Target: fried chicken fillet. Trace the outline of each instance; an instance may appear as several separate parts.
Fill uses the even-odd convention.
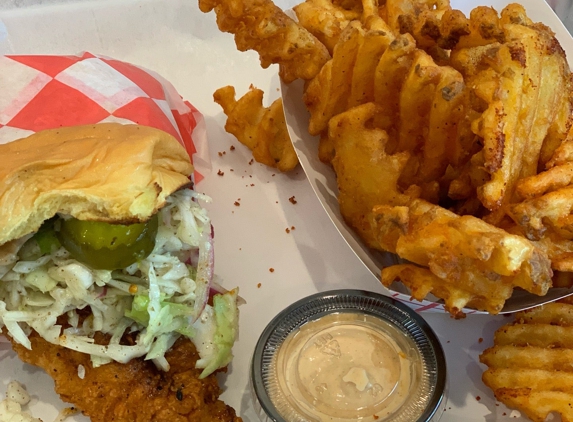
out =
[[[13,347],[22,361],[41,368],[54,378],[56,391],[64,401],[72,403],[94,422],[242,422],[233,409],[218,399],[221,392],[214,374],[199,380],[201,369],[195,369],[195,362],[200,358],[192,341],[179,339],[165,356],[170,364],[170,369],[167,373],[157,369],[153,363],[142,358],[132,359],[127,365],[114,362],[94,368],[91,363],[89,355],[64,348],[47,342],[34,332],[30,337],[32,351],[12,341]],[[85,370],[85,375],[82,380],[77,373],[81,364]]]

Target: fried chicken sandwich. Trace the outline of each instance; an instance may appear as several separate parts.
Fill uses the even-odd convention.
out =
[[[51,371],[50,365],[67,366],[68,373],[78,374],[76,395],[91,396],[74,399],[60,391],[63,398],[71,400],[94,421],[104,420],[97,393],[81,386],[80,380],[88,377],[93,385],[103,384],[98,369],[108,366],[125,381],[122,392],[112,391],[113,383],[106,383],[106,402],[112,396],[125,403],[118,395],[130,393],[125,387],[134,381],[132,371],[145,371],[144,379],[157,379],[156,393],[168,382],[176,401],[182,403],[185,384],[174,386],[173,362],[178,374],[184,373],[199,383],[210,379],[208,399],[216,402],[219,391],[213,394],[213,373],[229,364],[238,327],[237,290],[227,291],[213,281],[213,234],[209,217],[198,201],[209,199],[191,189],[190,177],[193,168],[186,150],[175,138],[162,131],[148,127],[110,123],[48,130],[0,146],[0,324],[23,359]],[[144,420],[161,420],[170,398],[158,393],[155,407]],[[208,420],[186,408],[185,415],[175,412],[164,417],[182,416],[184,420]],[[212,420],[239,420],[230,408]],[[118,417],[117,421],[140,420],[140,418]],[[186,357],[188,368],[183,365],[178,352]],[[52,372],[57,388],[63,383]],[[122,378],[123,367],[131,375]],[[101,371],[102,376],[109,376],[110,369]],[[153,393],[143,394],[150,402]]]

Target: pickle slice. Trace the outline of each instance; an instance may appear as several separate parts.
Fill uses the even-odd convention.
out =
[[[54,225],[57,217],[45,221],[40,228],[34,235],[33,238],[37,243],[41,253],[42,254],[52,253],[55,249],[57,250],[61,246],[54,229]]]
[[[147,257],[153,250],[158,229],[158,218],[156,214],[148,222],[128,225],[112,224],[102,222],[78,220],[74,218],[62,219],[60,229],[57,234],[62,245],[69,251],[73,258],[95,269],[101,269],[112,270],[124,268]]]

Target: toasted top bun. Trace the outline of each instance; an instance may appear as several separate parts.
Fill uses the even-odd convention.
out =
[[[170,135],[162,131],[144,126],[108,123],[93,125],[62,128],[43,131],[22,139],[0,146],[0,245],[38,230],[43,222],[59,212],[79,219],[121,223],[125,224],[145,221],[164,205],[166,197],[178,189],[190,183],[189,178],[193,170],[188,154],[182,145]]]

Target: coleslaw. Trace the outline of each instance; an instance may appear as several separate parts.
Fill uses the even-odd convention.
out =
[[[31,345],[28,335],[34,330],[47,341],[90,355],[94,367],[113,361],[125,363],[134,358],[144,356],[162,370],[170,369],[165,354],[180,336],[185,336],[195,343],[201,359],[197,363],[203,377],[228,364],[232,358],[231,349],[238,331],[237,290],[226,291],[213,283],[214,252],[212,226],[206,210],[199,205],[199,200],[210,201],[208,197],[189,189],[184,189],[172,194],[159,212],[159,224],[154,248],[149,256],[121,270],[109,270],[93,269],[71,257],[69,252],[59,245],[38,249],[37,242],[31,243],[32,234],[11,243],[9,252],[0,257],[0,328],[5,328],[15,341],[30,349]],[[120,341],[125,332],[137,333],[134,345],[123,345]],[[95,344],[94,335],[98,332],[110,335],[109,344]],[[79,311],[89,310],[89,316],[82,318]],[[67,325],[61,326],[61,317],[67,317]]]

